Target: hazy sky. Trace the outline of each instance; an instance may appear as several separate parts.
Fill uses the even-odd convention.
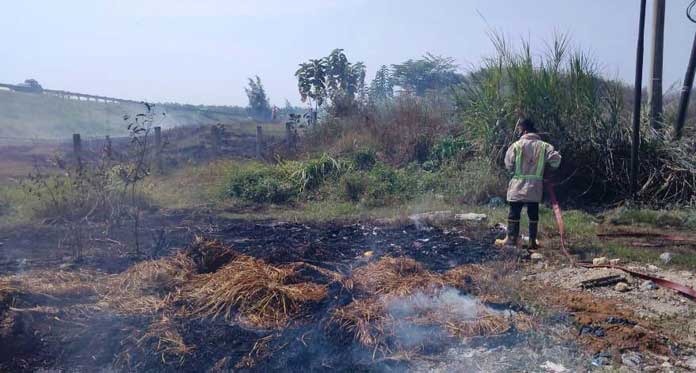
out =
[[[61,0],[0,0],[2,5],[0,44],[0,82],[16,83],[30,77],[37,79],[43,87],[142,100],[206,104],[247,105],[243,89],[247,77],[257,74],[261,77],[273,104],[282,105],[286,99],[299,104],[294,72],[301,61],[327,55],[333,48],[344,48],[350,60],[366,62],[370,79],[379,66],[421,56],[427,52],[454,57],[465,72],[493,53],[487,33],[491,28],[504,32],[513,42],[528,37],[539,54],[555,31],[569,33],[576,44],[591,52],[600,64],[606,76],[633,82],[639,0],[408,0],[307,0],[227,1],[205,0]],[[665,88],[683,78],[696,25],[689,22],[684,13],[689,0],[668,0],[665,36]],[[646,26],[646,73],[649,66],[650,34],[652,0],[648,0],[648,16]]]

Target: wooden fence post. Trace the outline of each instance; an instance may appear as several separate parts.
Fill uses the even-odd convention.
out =
[[[218,127],[214,125],[210,127],[210,133],[212,144],[213,152],[216,156],[217,155],[219,151],[219,134]]]
[[[75,133],[77,134],[73,134],[73,150],[76,161],[79,169],[83,168],[82,167],[82,162],[81,158],[82,148],[81,138],[79,133]]]
[[[155,137],[155,152],[157,168],[158,172],[162,173],[163,169],[162,154],[162,147],[161,128],[160,126],[156,126],[155,128],[154,126],[155,133],[154,131]]]
[[[105,152],[108,159],[111,160],[112,158],[112,143],[111,139],[109,135],[106,135],[105,138],[106,143],[105,146]]]
[[[294,151],[295,147],[295,141],[293,131],[293,123],[289,121],[287,122],[286,123],[286,138],[287,146],[289,151]]]
[[[262,159],[263,151],[263,134],[261,125],[257,125],[256,130],[256,158],[258,159]]]

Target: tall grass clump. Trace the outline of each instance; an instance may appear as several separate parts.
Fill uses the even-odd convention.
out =
[[[498,54],[485,60],[483,68],[471,74],[456,94],[457,108],[461,124],[482,154],[489,155],[492,163],[501,166],[506,148],[515,140],[514,127],[517,118],[524,115],[534,119],[543,138],[553,144],[563,154],[563,165],[557,176],[565,182],[562,189],[569,198],[580,201],[584,200],[605,201],[628,197],[628,189],[631,134],[630,94],[631,88],[618,81],[601,78],[597,65],[588,54],[571,48],[568,37],[556,35],[544,54],[533,55],[529,42],[523,42],[520,49],[513,49],[504,37],[494,34],[492,39]],[[654,204],[696,203],[696,158],[682,143],[671,143],[664,133],[642,126],[641,161],[641,198]]]

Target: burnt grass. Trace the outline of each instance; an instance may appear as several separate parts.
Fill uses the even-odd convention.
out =
[[[57,313],[17,312],[0,303],[0,371],[33,371],[39,368],[84,371],[93,371],[115,365],[117,369],[144,371],[205,371],[209,369],[266,371],[273,370],[306,371],[344,370],[359,371],[405,369],[408,362],[389,359],[373,359],[373,352],[344,337],[326,321],[329,310],[349,303],[353,296],[339,286],[332,286],[326,300],[314,308],[306,320],[299,320],[281,331],[252,330],[220,320],[176,319],[179,331],[187,345],[196,347],[184,360],[163,362],[161,355],[147,348],[129,348],[126,362],[120,354],[152,321],[151,317],[101,314],[86,316],[80,315],[79,306],[58,308]],[[239,252],[277,264],[302,261],[346,274],[353,268],[368,262],[364,252],[372,251],[374,256],[408,256],[420,262],[428,269],[439,272],[467,263],[481,263],[498,258],[499,251],[491,246],[495,232],[480,228],[443,229],[413,225],[381,226],[372,224],[324,223],[293,223],[273,221],[230,220],[192,212],[175,212],[164,215],[153,214],[147,220],[144,247],[158,247],[153,257],[168,255],[186,247],[196,234],[222,241]],[[55,249],[61,227],[45,226],[0,232],[3,241],[0,273],[16,273],[25,269],[57,268],[68,252]],[[115,254],[114,242],[99,239],[81,263],[73,265],[113,273],[124,270],[140,259]],[[14,300],[13,307],[26,309],[47,304],[21,297]],[[242,359],[253,357],[254,364],[247,367],[237,365]],[[448,344],[440,343],[429,347],[429,353],[435,353]],[[265,337],[269,342],[254,348],[258,340]]]

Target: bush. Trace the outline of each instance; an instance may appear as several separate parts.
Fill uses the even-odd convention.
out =
[[[403,169],[396,169],[382,163],[378,163],[367,175],[368,184],[364,201],[367,206],[383,206],[398,202],[407,200],[413,197],[416,191],[417,186],[414,178],[410,177],[408,172]]]
[[[368,170],[372,169],[375,164],[377,160],[375,151],[369,148],[359,148],[351,154],[351,158],[355,167],[359,170]]]
[[[439,161],[444,161],[452,159],[462,160],[462,156],[471,151],[471,146],[464,136],[446,136],[434,145],[432,151],[432,158]]]
[[[299,193],[299,186],[289,178],[287,174],[277,167],[254,163],[241,166],[232,170],[228,182],[228,195],[247,201],[259,203],[282,203],[287,202],[295,198]]]
[[[358,172],[353,173],[348,173],[342,177],[341,185],[343,186],[343,193],[347,200],[354,202],[358,202],[362,198],[366,191],[368,187],[368,179],[364,173]]]
[[[324,153],[321,157],[315,159],[311,159],[304,162],[296,163],[298,169],[293,172],[291,176],[299,185],[301,191],[310,190],[314,189],[324,183],[325,180],[332,177],[340,176],[340,174],[349,168],[349,164],[343,160],[337,160]]]

